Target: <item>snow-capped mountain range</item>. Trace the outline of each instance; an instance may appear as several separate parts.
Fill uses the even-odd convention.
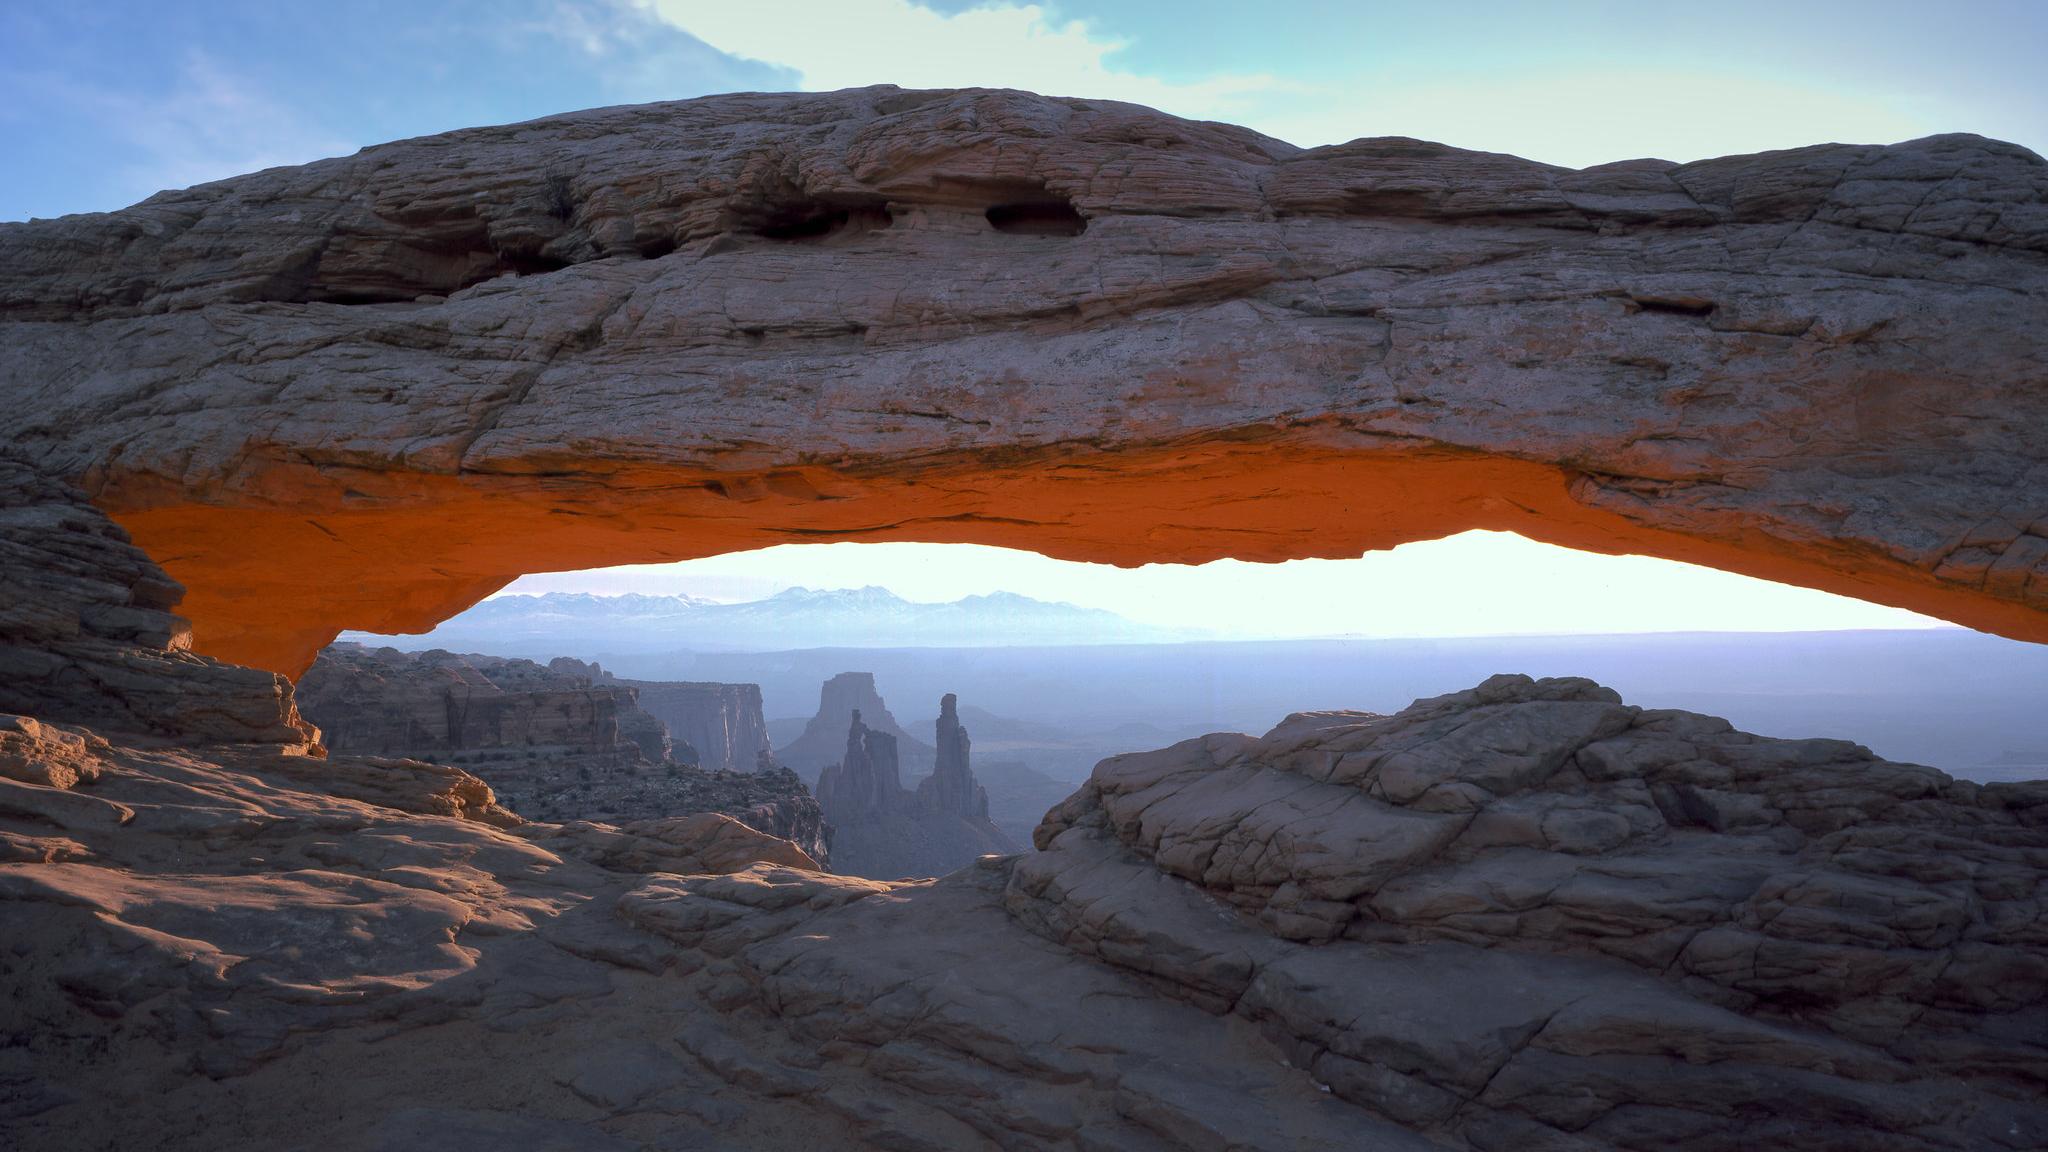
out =
[[[857,589],[817,590],[796,586],[762,600],[727,604],[686,595],[556,593],[502,596],[481,602],[422,636],[388,637],[351,631],[340,638],[412,648],[435,646],[461,651],[517,652],[539,647],[554,651],[774,651],[823,647],[979,647],[1055,644],[1152,643],[1203,638],[1203,634],[1136,623],[1111,612],[998,591],[945,603],[912,602],[873,585]]]

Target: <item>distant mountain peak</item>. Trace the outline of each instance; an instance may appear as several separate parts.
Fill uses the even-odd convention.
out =
[[[857,588],[817,589],[797,584],[760,600],[724,603],[687,595],[563,593],[496,596],[443,623],[425,638],[408,643],[483,650],[700,651],[781,651],[817,647],[963,647],[1167,642],[1205,637],[1191,631],[1137,624],[1107,610],[1040,600],[1004,589],[941,603],[908,601],[887,587],[872,584]],[[352,632],[347,637],[381,643],[391,638]]]

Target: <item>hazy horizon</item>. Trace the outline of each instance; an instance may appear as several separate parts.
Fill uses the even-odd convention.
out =
[[[1034,552],[976,545],[893,543],[791,544],[679,562],[522,576],[485,601],[549,593],[684,595],[726,603],[753,603],[798,586],[824,591],[879,586],[914,604],[943,604],[1000,591],[1050,603],[1111,612],[1140,626],[1203,629],[1222,635],[1260,638],[1563,635],[1663,632],[1770,632],[1927,629],[1955,626],[1931,617],[1851,598],[1652,557],[1599,555],[1545,544],[1507,532],[1471,531],[1342,560],[1313,559],[1268,563],[1223,560],[1201,565],[1152,564],[1131,568],[1054,559]]]

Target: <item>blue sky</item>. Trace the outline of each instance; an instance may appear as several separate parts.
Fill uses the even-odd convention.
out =
[[[119,208],[164,188],[342,153],[379,141],[590,106],[752,89],[830,88],[884,81],[912,86],[1001,85],[1146,102],[1183,115],[1233,120],[1308,146],[1377,133],[1415,135],[1574,165],[1648,154],[1680,159],[1829,140],[1887,141],[1940,131],[1973,131],[2048,149],[2048,3],[1575,3],[973,3],[968,0],[830,0],[824,3],[702,3],[695,0],[430,0],[67,2],[0,3],[0,131],[10,163],[0,187],[0,220]]]
[[[676,0],[241,0],[126,2],[0,0],[0,138],[9,161],[0,188],[0,221],[123,207],[159,190],[347,152],[380,141],[587,107],[746,90],[828,89],[886,81],[910,87],[1000,86],[1145,103],[1184,116],[1231,120],[1309,147],[1369,135],[1410,135],[1574,166],[1649,155],[1679,160],[1828,141],[1888,142],[1944,131],[1972,131],[2048,150],[2048,2],[1646,3],[1179,3],[842,0],[814,3]],[[731,599],[763,595],[794,582],[829,588],[881,582],[914,599],[944,599],[1001,588],[1172,622],[1235,604],[1248,631],[1467,634],[1475,632],[1925,626],[1936,622],[1893,610],[1651,559],[1588,557],[1502,534],[1474,533],[1354,560],[1113,570],[991,550],[909,544],[800,546],[674,565],[525,577],[509,590],[690,591]]]

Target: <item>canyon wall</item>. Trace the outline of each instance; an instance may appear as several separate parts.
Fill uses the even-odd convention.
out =
[[[635,680],[619,680],[636,691],[640,707],[661,721],[674,738],[688,742],[696,753],[698,765],[712,770],[754,771],[765,753],[772,756],[759,685]]]
[[[1504,529],[1578,548],[1667,556],[1895,604],[2010,636],[2048,640],[2048,395],[2041,318],[2048,277],[2048,163],[2020,147],[1958,134],[1893,145],[1831,145],[1678,164],[1636,159],[1577,171],[1394,137],[1305,150],[1231,125],[1188,122],[1127,104],[999,91],[911,92],[885,87],[824,94],[743,95],[605,109],[382,145],[351,156],[164,193],[125,211],[0,226],[0,433],[41,475],[77,484],[185,587],[193,650],[296,676],[340,629],[423,630],[524,572],[686,558],[786,542],[843,539],[978,542],[1109,563],[1341,556],[1473,528]]]
[[[488,782],[499,803],[529,819],[552,822],[589,821],[625,824],[705,812],[723,812],[758,830],[794,842],[818,862],[829,856],[820,809],[800,780],[787,771],[735,772],[697,767],[695,751],[671,737],[660,720],[639,707],[636,688],[613,679],[596,665],[561,657],[544,666],[531,661],[433,650],[421,654],[342,643],[326,649],[298,685],[297,697],[333,752],[404,758],[454,765]]]

